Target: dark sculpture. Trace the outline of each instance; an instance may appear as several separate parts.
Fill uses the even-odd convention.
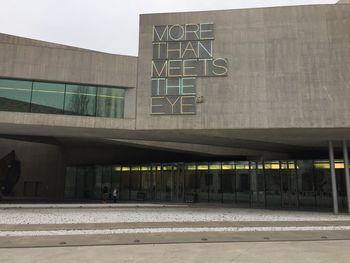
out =
[[[14,187],[18,181],[20,177],[21,171],[21,163],[18,159],[15,153],[15,151],[12,151],[1,159],[0,160],[0,199],[2,195],[5,196],[10,195],[12,192]]]

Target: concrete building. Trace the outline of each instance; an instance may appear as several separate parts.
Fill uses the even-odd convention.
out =
[[[140,15],[139,57],[115,55],[8,35],[0,34],[0,157],[4,156],[2,172],[2,188],[4,199],[23,198],[69,200],[106,198],[116,187],[119,200],[174,201],[179,202],[225,202],[256,207],[295,209],[323,209],[348,211],[349,172],[346,142],[350,139],[350,5],[343,1],[336,5],[320,5]],[[21,169],[15,173],[19,179],[9,181],[9,174],[13,177],[11,160],[19,161]]]

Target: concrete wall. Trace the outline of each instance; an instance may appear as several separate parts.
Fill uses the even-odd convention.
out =
[[[127,88],[125,94],[125,119],[101,118],[77,116],[6,112],[0,112],[0,133],[16,134],[19,130],[13,127],[20,124],[27,127],[30,126],[37,131],[43,126],[55,128],[60,127],[101,128],[134,129],[134,121],[129,119],[135,119],[137,61],[137,57],[115,55],[62,45],[3,34],[0,34],[0,78],[4,77],[35,80],[43,80],[72,83],[78,83],[94,85],[103,85],[118,86]],[[6,129],[9,124],[12,128]]]
[[[38,198],[58,199],[63,197],[64,189],[64,180],[65,168],[62,154],[62,150],[59,146],[28,142],[4,139],[0,139],[0,158],[1,158],[13,150],[15,150],[17,156],[21,163],[21,176],[14,190],[15,197],[23,197],[24,193],[24,182],[39,182],[40,184],[38,191]]]
[[[330,5],[311,6],[282,7],[206,12],[159,14],[141,15],[140,32],[140,46],[138,66],[137,112],[136,129],[220,129],[291,128],[350,127],[350,36],[350,6]],[[215,26],[214,57],[228,58],[228,77],[204,78],[197,78],[197,96],[204,96],[204,103],[197,105],[197,114],[188,116],[168,116],[150,115],[152,43],[152,26],[204,22],[213,22]]]
[[[117,86],[126,87],[136,87],[137,61],[136,57],[116,55],[93,51],[72,47],[23,38],[0,34],[0,76],[5,77],[54,81],[76,83]]]

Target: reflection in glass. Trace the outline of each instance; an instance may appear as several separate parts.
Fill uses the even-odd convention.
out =
[[[291,209],[297,209],[332,210],[332,188],[328,161],[317,160],[287,161],[247,161],[196,163],[177,163],[144,165],[122,166],[68,167],[66,179],[65,198],[101,198],[101,189],[104,185],[118,187],[121,200],[138,200],[184,202],[223,202],[228,203],[236,202],[238,206],[265,207]],[[346,197],[344,171],[341,167],[345,165],[339,160],[336,165],[337,187],[340,209],[346,209]],[[91,194],[95,188],[95,196]]]
[[[94,116],[116,118],[123,118],[124,114],[124,89],[109,87],[99,87],[83,85],[70,84],[36,81],[31,81],[4,79],[0,79],[0,111],[30,112],[39,113],[62,114],[86,116]]]
[[[37,113],[42,113],[63,114],[64,95],[65,89],[65,84],[52,83],[38,82],[34,82],[33,87],[32,100],[31,111]]]
[[[30,102],[31,96],[32,82],[30,81],[13,80],[5,79],[0,79],[0,111],[7,111],[26,112],[30,112]]]
[[[81,115],[94,116],[96,111],[95,107],[96,105],[96,87],[90,86],[75,85],[67,84],[66,87],[66,93],[64,109],[65,114],[74,115]]]
[[[124,112],[124,91],[123,89],[99,87],[97,91],[97,101],[96,116],[101,117],[123,118]]]

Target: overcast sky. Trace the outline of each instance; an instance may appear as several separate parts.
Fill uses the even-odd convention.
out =
[[[138,36],[139,14],[148,13],[211,10],[246,8],[272,6],[314,4],[329,4],[337,2],[337,0],[0,0],[0,32],[15,35],[69,45],[116,54],[137,55],[138,51]]]

